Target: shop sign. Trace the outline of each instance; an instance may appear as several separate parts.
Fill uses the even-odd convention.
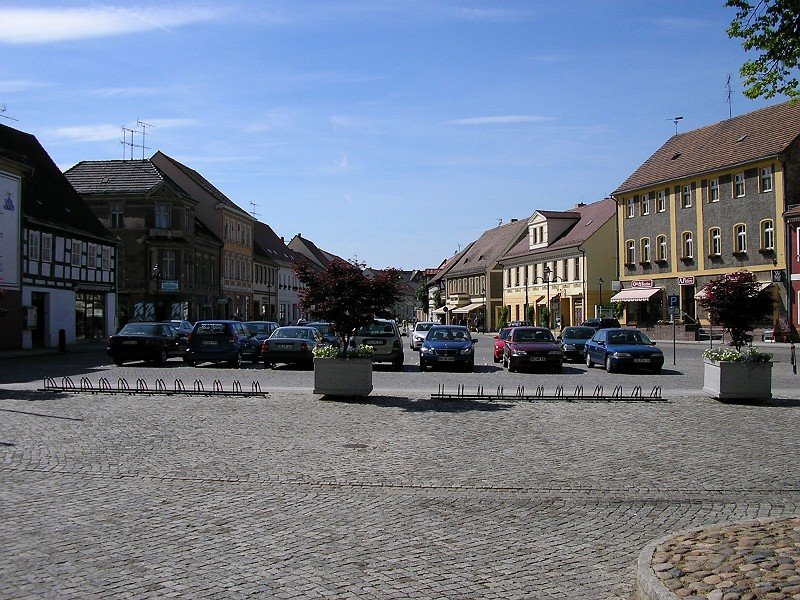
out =
[[[681,286],[691,286],[695,285],[695,277],[693,276],[686,276],[682,277],[678,277],[678,284]]]
[[[642,280],[635,280],[631,281],[631,288],[653,288],[653,279],[644,279]]]
[[[19,200],[20,196],[20,179],[0,173],[0,284],[4,287],[13,288],[19,285],[20,281],[19,269],[21,244],[19,235],[21,220],[21,213]]]
[[[178,286],[178,280],[161,280],[161,291],[178,291],[179,287]]]

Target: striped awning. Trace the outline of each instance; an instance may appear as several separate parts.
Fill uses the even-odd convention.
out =
[[[760,292],[772,285],[773,285],[773,282],[758,282],[758,287],[757,292]],[[697,300],[701,300],[705,299],[706,295],[705,287],[693,296]]]
[[[643,302],[647,301],[655,295],[662,292],[663,288],[626,288],[617,293],[610,298],[610,302]]]
[[[478,309],[482,309],[484,305],[483,303],[473,303],[468,305],[456,308],[451,311],[454,313],[463,314],[471,312]]]

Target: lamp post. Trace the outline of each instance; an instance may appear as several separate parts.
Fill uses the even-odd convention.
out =
[[[547,318],[548,322],[548,329],[552,329],[551,322],[551,317],[550,294],[550,276],[552,272],[549,266],[545,266],[543,271],[544,275],[544,279],[546,283],[547,287],[547,310],[548,314]]]
[[[604,282],[603,278],[599,277],[598,281],[599,287],[599,299],[600,315],[595,315],[601,317],[602,317],[602,304],[603,306],[602,299],[602,286]]]
[[[160,319],[158,302],[159,300],[159,292],[160,278],[161,272],[160,267],[157,262],[152,268],[151,273],[152,278],[155,280],[154,294],[153,311],[153,317],[155,321],[159,321]]]
[[[486,331],[486,308],[487,304],[486,293],[486,289],[484,288],[482,289],[483,303],[483,316],[482,320],[483,330],[484,334]]]
[[[524,268],[525,270],[525,276],[524,280],[525,284],[525,299],[523,317],[523,321],[527,321],[528,310],[529,298],[528,271],[528,267],[526,264]]]

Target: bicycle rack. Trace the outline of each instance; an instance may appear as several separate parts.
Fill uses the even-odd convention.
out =
[[[559,401],[572,402],[576,401],[597,402],[649,402],[664,401],[661,386],[654,386],[648,396],[644,395],[641,386],[634,386],[629,395],[625,395],[622,386],[616,385],[610,395],[605,392],[602,385],[596,385],[592,394],[586,394],[583,385],[578,385],[572,394],[566,393],[563,385],[557,385],[553,393],[548,395],[543,385],[537,385],[534,393],[526,393],[525,385],[518,385],[514,394],[505,394],[503,386],[498,386],[495,394],[485,393],[483,386],[478,386],[475,393],[467,393],[464,385],[459,384],[455,393],[448,393],[443,384],[439,384],[437,392],[431,394],[431,399],[450,400],[474,400],[491,402],[496,401]]]
[[[249,390],[244,389],[240,381],[234,380],[227,391],[220,380],[214,380],[210,390],[206,390],[202,380],[195,379],[191,390],[187,390],[183,380],[175,378],[172,389],[168,388],[164,380],[159,377],[151,387],[143,378],[137,378],[133,388],[125,377],[118,378],[116,387],[113,387],[110,381],[104,377],[99,378],[96,385],[87,377],[81,377],[77,386],[70,377],[62,377],[60,386],[53,377],[44,377],[43,386],[37,390],[41,392],[54,392],[105,394],[120,394],[158,396],[184,395],[189,396],[267,397],[270,393],[262,390],[259,381],[252,381]]]

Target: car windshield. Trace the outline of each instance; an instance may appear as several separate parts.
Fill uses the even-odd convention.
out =
[[[431,330],[426,338],[435,341],[460,341],[471,340],[471,337],[466,328],[444,328],[440,327]]]
[[[512,332],[512,341],[517,342],[549,342],[554,340],[551,332],[544,330],[539,330],[517,329]]]
[[[119,335],[166,335],[168,330],[166,326],[154,323],[128,323],[120,330]]]
[[[564,339],[591,339],[596,332],[594,328],[588,327],[576,327],[574,328],[568,328],[564,330],[562,337]]]
[[[307,339],[309,336],[309,330],[303,327],[280,327],[274,331],[270,337],[272,338],[295,339]]]
[[[309,325],[315,328],[322,334],[331,334],[331,335],[335,334],[332,325],[325,323],[318,323],[314,324]]]
[[[499,339],[503,339],[503,340],[507,339],[509,335],[512,330],[511,328],[505,328],[500,331],[499,335]]]
[[[430,330],[433,325],[433,323],[417,323],[415,327],[415,331],[424,331],[426,332]]]
[[[255,333],[270,333],[272,328],[270,324],[265,322],[247,322],[243,324],[252,332]]]
[[[643,344],[650,344],[650,341],[648,337],[639,331],[613,331],[608,334],[608,344],[615,345],[623,345],[628,344],[632,345]]]
[[[394,337],[394,329],[391,323],[373,322],[372,324],[360,327],[355,332],[355,336],[380,337]]]

